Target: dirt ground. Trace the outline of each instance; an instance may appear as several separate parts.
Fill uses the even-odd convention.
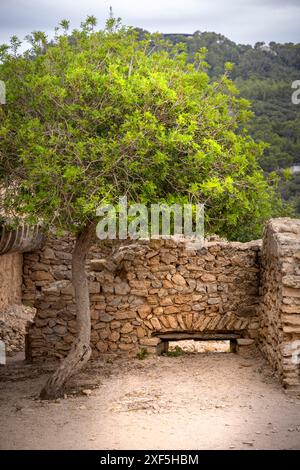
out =
[[[143,360],[106,356],[101,361],[91,362],[86,370],[70,384],[66,398],[51,402],[43,402],[38,399],[38,393],[52,367],[13,362],[0,369],[0,449],[200,449],[300,449],[300,397],[287,395],[262,357],[244,357],[229,353],[186,353],[178,357],[149,357]]]

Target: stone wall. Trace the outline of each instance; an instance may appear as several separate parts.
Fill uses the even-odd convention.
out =
[[[9,354],[18,351],[24,350],[25,344],[25,337],[28,325],[34,315],[34,311],[21,305],[22,301],[22,282],[23,260],[23,255],[19,253],[12,253],[10,254],[0,255],[0,340],[5,341],[6,351]]]
[[[163,340],[172,336],[203,338],[249,338],[254,340],[270,363],[278,373],[286,388],[300,388],[300,220],[286,219],[274,219],[266,226],[262,249],[261,242],[237,243],[218,241],[207,241],[201,250],[189,251],[183,241],[162,239],[136,243],[125,243],[113,246],[95,245],[91,250],[87,267],[88,271],[91,305],[93,357],[97,357],[104,352],[128,352],[134,354],[143,347],[152,352],[159,351]],[[76,334],[75,310],[71,280],[71,255],[74,241],[67,237],[59,239],[50,238],[42,249],[33,253],[24,254],[23,302],[38,308],[35,320],[29,332],[29,342],[33,360],[43,360],[65,357]]]
[[[4,341],[7,355],[11,355],[16,352],[25,350],[25,339],[30,325],[35,315],[34,309],[23,305],[15,304],[6,307],[0,310],[0,340]]]
[[[16,253],[11,253],[13,254],[0,255],[0,310],[8,306],[15,304],[20,304],[22,297],[22,254]]]
[[[162,335],[169,333],[213,334],[233,335],[246,338],[257,338],[259,324],[257,314],[259,302],[260,267],[260,242],[232,243],[217,241],[208,242],[200,251],[186,251],[186,245],[181,241],[159,239],[137,244],[125,244],[114,248],[94,246],[91,252],[88,266],[92,325],[92,345],[94,358],[103,352],[118,351],[135,353],[142,347],[154,352],[160,343]],[[76,332],[75,310],[71,281],[71,255],[73,243],[69,238],[57,239],[51,238],[43,249],[31,254],[24,254],[24,288],[23,301],[37,308],[35,323],[30,332],[31,352],[33,359],[61,358],[67,354]]]
[[[274,219],[268,225],[265,230],[262,254],[262,297],[259,310],[260,324],[259,338],[260,342],[260,348],[271,364],[278,372],[286,388],[298,388],[300,384],[300,266],[300,220],[286,219]]]

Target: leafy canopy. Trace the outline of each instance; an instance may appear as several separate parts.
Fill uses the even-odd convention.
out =
[[[260,235],[262,224],[271,214],[275,199],[274,187],[266,180],[258,163],[264,148],[263,144],[256,144],[247,133],[246,124],[252,114],[249,110],[249,102],[238,98],[237,90],[228,77],[230,65],[218,81],[210,81],[205,70],[204,51],[200,50],[195,55],[193,63],[188,62],[182,45],[171,46],[156,35],[147,35],[141,40],[135,30],[120,25],[119,21],[111,17],[103,31],[94,31],[95,17],[89,17],[82,27],[68,35],[69,22],[64,20],[60,23],[62,34],[57,27],[54,41],[49,42],[43,32],[35,32],[30,36],[31,50],[18,54],[19,40],[14,36],[11,50],[2,46],[2,63],[0,67],[0,77],[6,84],[8,105],[0,107],[0,185],[7,188],[2,193],[2,207],[6,212],[18,214],[32,223],[42,220],[45,226],[77,232],[94,218],[96,209],[102,202],[117,203],[120,196],[127,195],[129,202],[155,203],[196,202],[206,203],[206,230],[235,239],[250,239]]]

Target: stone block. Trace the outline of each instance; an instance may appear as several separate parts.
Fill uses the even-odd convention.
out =
[[[127,322],[121,329],[121,333],[123,334],[127,334],[132,332],[134,328],[131,323]]]

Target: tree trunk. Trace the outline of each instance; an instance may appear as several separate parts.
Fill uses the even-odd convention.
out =
[[[91,353],[90,341],[91,329],[90,306],[87,276],[85,267],[86,257],[93,241],[96,225],[92,223],[88,226],[77,236],[72,257],[72,282],[74,289],[75,295],[77,326],[77,336],[67,357],[63,360],[58,368],[54,373],[47,381],[40,394],[40,399],[55,399],[63,396],[65,385],[69,378],[75,374],[86,364],[90,357]]]

